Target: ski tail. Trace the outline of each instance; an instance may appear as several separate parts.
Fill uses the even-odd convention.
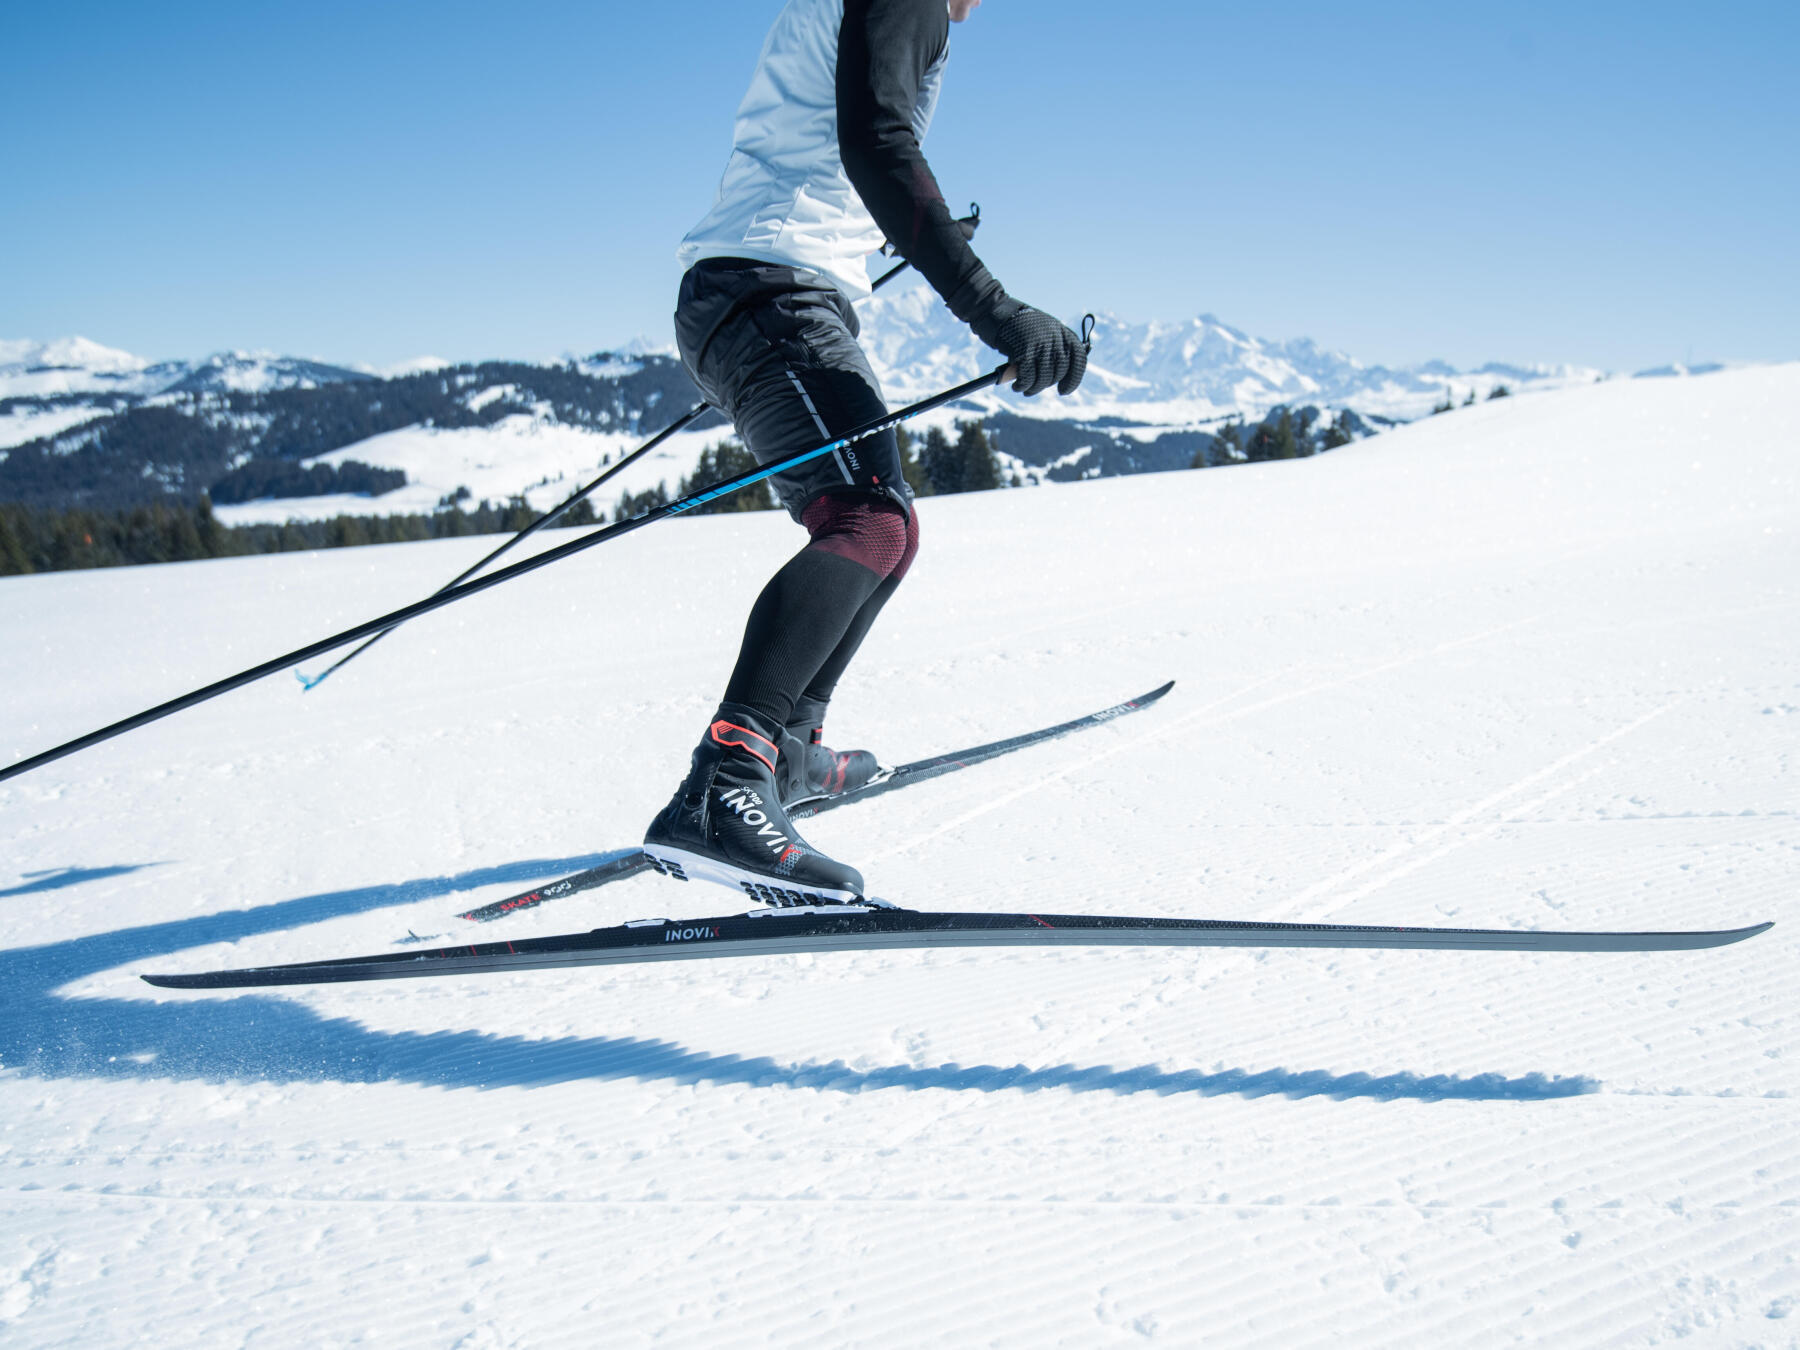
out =
[[[480,922],[489,921],[536,906],[550,900],[603,885],[650,869],[653,863],[640,851],[633,850],[588,869],[559,879],[528,891],[483,905],[457,916],[462,919]]]
[[[790,818],[802,818],[818,814],[848,803],[875,797],[986,762],[997,757],[1104,724],[1154,705],[1175,687],[1173,679],[1144,694],[1108,708],[1055,725],[975,747],[914,762],[896,768],[891,775],[851,792],[836,794],[790,809]]]

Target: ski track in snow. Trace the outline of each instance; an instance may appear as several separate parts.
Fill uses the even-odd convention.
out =
[[[877,893],[917,906],[1582,929],[1778,925],[1720,951],[1641,955],[1284,951],[935,951],[783,957],[220,994],[151,991],[136,974],[378,951],[407,931],[453,932],[452,913],[627,848],[674,784],[727,671],[750,598],[799,537],[779,515],[672,522],[417,621],[310,694],[275,678],[0,787],[0,1345],[25,1347],[779,1345],[1800,1346],[1800,1006],[1791,994],[1800,858],[1800,366],[1569,390],[1460,410],[1314,460],[924,502],[924,552],[838,697],[830,731],[901,760],[1054,722],[1175,677],[1176,690],[1145,713],[806,823],[808,837],[864,866]],[[0,580],[0,754],[17,758],[434,589],[492,539]],[[555,933],[642,916],[731,912],[730,892],[643,876],[518,915],[482,935]]]

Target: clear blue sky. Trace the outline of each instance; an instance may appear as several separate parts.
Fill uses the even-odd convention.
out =
[[[1210,313],[1264,337],[1309,336],[1369,361],[1571,360],[1627,370],[1675,359],[1800,359],[1800,4],[1782,3],[1200,3],[1178,0],[989,0],[954,36],[946,93],[927,150],[950,201],[982,203],[981,253],[1015,294],[1064,314],[1105,307],[1131,319]],[[677,239],[707,205],[728,147],[730,118],[777,0],[669,0],[637,5],[521,0],[509,5],[179,0],[157,3],[10,4],[0,38],[0,338],[82,335],[158,358],[240,346],[381,364],[416,355],[550,357],[668,332]]]

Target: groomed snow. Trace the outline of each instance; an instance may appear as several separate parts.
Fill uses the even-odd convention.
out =
[[[0,786],[0,1338],[8,1347],[789,1345],[1794,1346],[1800,1321],[1800,1001],[1793,996],[1800,856],[1800,365],[1565,390],[1458,410],[1316,459],[925,501],[922,557],[837,699],[831,736],[905,759],[1086,712],[1176,677],[1158,709],[812,823],[813,841],[863,866],[877,893],[916,906],[1545,928],[1777,926],[1721,951],[1638,956],[1200,951],[862,953],[206,995],[151,990],[136,975],[380,951],[407,933],[460,932],[450,914],[631,845],[674,784],[723,680],[749,599],[801,536],[779,513],[668,522],[415,622],[311,694],[276,678]],[[0,755],[10,761],[435,589],[492,539],[0,580]],[[643,877],[480,930],[488,938],[733,910],[728,891]]]

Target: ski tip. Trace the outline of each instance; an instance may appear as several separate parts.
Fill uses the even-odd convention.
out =
[[[1718,947],[1734,944],[1762,934],[1774,926],[1772,920],[1762,923],[1726,930],[1717,930],[1693,934],[1693,946]]]
[[[302,687],[303,691],[310,691],[325,678],[321,676],[316,679],[308,677],[304,672],[296,668],[294,672],[296,678]]]
[[[139,976],[144,982],[156,987],[181,989],[203,987],[193,976],[146,974]]]

